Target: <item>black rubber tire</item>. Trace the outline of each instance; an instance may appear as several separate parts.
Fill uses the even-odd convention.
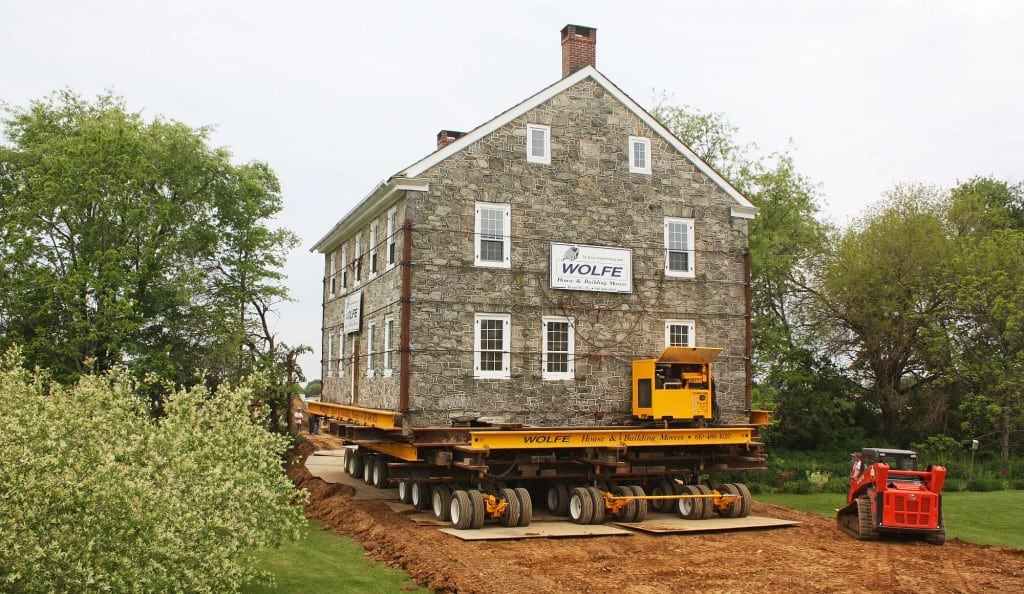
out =
[[[425,483],[413,483],[411,487],[411,492],[410,494],[411,502],[415,509],[423,511],[431,508],[431,489],[429,484]]]
[[[430,508],[433,516],[436,520],[443,521],[451,520],[450,511],[451,500],[453,496],[450,490],[445,485],[436,485],[431,490],[431,504]]]
[[[714,491],[719,490],[719,483],[711,478],[705,478],[700,481],[700,484],[706,486],[710,491]]]
[[[704,499],[704,509],[700,519],[704,520],[709,519],[715,515],[715,507],[712,499]],[[694,485],[702,495],[711,495],[712,493],[711,489],[705,485]]]
[[[747,486],[743,483],[735,483],[741,497],[742,506],[738,516],[735,517],[747,517],[749,514],[753,504],[752,496]]]
[[[386,460],[382,457],[377,457],[374,462],[372,478],[373,486],[379,489],[386,489],[389,487],[388,472],[388,468]]]
[[[448,514],[454,528],[461,530],[469,529],[471,525],[473,516],[473,506],[468,493],[464,490],[457,490],[450,494],[450,506]]]
[[[570,496],[569,515],[572,520],[578,524],[590,524],[593,518],[593,501],[587,487],[576,487]]]
[[[348,455],[346,457],[346,469],[349,475],[355,478],[362,478],[364,459],[362,455],[350,450]]]
[[[591,496],[593,504],[593,515],[592,524],[600,524],[604,522],[606,513],[605,499],[603,493],[599,487],[588,487],[587,489]]]
[[[634,518],[636,514],[636,501],[633,500],[620,507],[618,511],[613,513],[612,517],[616,521],[626,523],[634,522]],[[620,486],[613,489],[612,493],[618,497],[630,497],[634,494],[629,486]]]
[[[735,518],[739,517],[743,507],[742,500],[740,496],[739,490],[735,484],[731,483],[726,483],[719,485],[718,491],[723,495],[730,495],[738,497],[731,500],[726,509],[716,509],[717,514],[724,518]]]
[[[519,525],[521,510],[519,499],[514,489],[505,488],[500,490],[498,494],[499,498],[506,502],[506,508],[504,513],[499,519],[500,525],[506,527],[514,527]]]
[[[698,498],[686,498],[677,500],[677,510],[680,516],[689,520],[698,520],[703,517],[705,505],[705,500]],[[681,495],[699,495],[700,493],[696,486],[692,485],[683,485]]]
[[[939,530],[935,533],[931,533],[925,536],[924,541],[929,544],[936,545],[942,545],[945,543],[946,537],[944,526],[940,526]]]
[[[400,481],[398,484],[398,489],[399,501],[404,504],[411,504],[412,500],[412,484],[408,481]]]
[[[646,519],[648,512],[648,500],[638,499],[634,502],[637,504],[635,513],[631,522],[642,522]],[[640,485],[632,485],[630,488],[635,496],[640,497],[646,496],[646,494]]]
[[[651,495],[656,496],[666,496],[676,494],[675,489],[673,485],[674,481],[663,479],[656,482],[652,488]],[[672,511],[672,506],[675,502],[672,500],[651,500],[648,505],[653,511],[660,512],[664,511],[668,512]]]
[[[520,504],[520,514],[518,526],[522,527],[529,526],[533,518],[533,507],[531,495],[526,488],[519,487],[519,488],[514,489]]]
[[[372,476],[375,457],[373,456],[363,456],[363,462],[362,466],[363,470],[362,475],[362,480],[368,485],[372,485]]]
[[[485,503],[479,490],[467,490],[472,506],[473,510],[470,527],[472,529],[478,529],[482,528],[485,519],[486,511]]]
[[[547,494],[547,507],[548,511],[556,515],[564,516],[568,514],[570,490],[569,485],[564,481],[554,481],[548,489]]]

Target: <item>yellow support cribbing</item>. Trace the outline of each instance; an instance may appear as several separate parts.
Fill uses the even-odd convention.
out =
[[[402,415],[397,412],[313,401],[307,401],[306,406],[309,413],[319,415],[333,419],[381,429],[395,429],[399,427],[399,419]]]
[[[471,438],[469,448],[481,450],[607,447],[626,447],[630,448],[675,445],[685,446],[702,445],[746,445],[754,442],[754,429],[745,427],[730,427],[726,428],[686,429],[603,429],[555,430],[469,431]]]

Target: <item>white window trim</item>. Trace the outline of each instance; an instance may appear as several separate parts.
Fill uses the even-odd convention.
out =
[[[329,256],[328,273],[328,297],[332,298],[336,296],[336,284],[337,280],[336,275],[336,252],[332,251]]]
[[[510,268],[511,262],[511,222],[510,218],[511,212],[511,206],[507,204],[501,204],[477,202],[475,206],[474,255],[474,265],[480,267]],[[484,260],[481,258],[482,220],[481,213],[482,209],[495,210],[501,211],[504,223],[502,231],[503,253],[503,261]]]
[[[526,145],[526,151],[527,161],[531,163],[546,164],[550,164],[551,160],[551,139],[550,126],[531,124],[527,124]],[[533,131],[542,131],[544,134],[544,145],[543,143],[544,154],[540,156],[533,155]]]
[[[386,271],[394,267],[397,259],[396,249],[397,215],[397,208],[393,208],[387,212],[387,219],[386,230],[387,234],[386,249],[387,256]]]
[[[542,353],[541,370],[542,379],[547,380],[571,380],[575,379],[575,334],[574,321],[570,318],[564,317],[546,316],[542,318]],[[567,369],[565,372],[552,372],[548,371],[548,358],[549,354],[547,325],[552,322],[560,322],[568,324]]]
[[[335,360],[334,349],[334,333],[329,331],[327,338],[327,364],[326,377],[334,377],[334,364]]]
[[[393,374],[393,343],[394,319],[391,315],[384,318],[383,326],[384,330],[383,365],[383,377],[391,377]]]
[[[341,249],[341,261],[342,265],[340,273],[341,275],[341,287],[343,292],[347,289],[348,271],[347,246],[343,246]]]
[[[688,345],[675,345],[678,346],[687,346],[692,347],[696,345],[695,332],[695,320],[681,320],[675,319],[673,320],[665,320],[664,325],[664,343],[665,347],[674,346],[670,344],[671,328],[673,326],[686,326],[688,329]]]
[[[630,136],[628,145],[629,165],[629,171],[632,173],[651,174],[651,142],[649,138]],[[641,144],[644,146],[645,164],[643,167],[637,166],[634,157],[635,154],[634,149],[637,144]]]
[[[511,316],[507,314],[476,314],[474,322],[474,342],[473,346],[474,360],[474,378],[481,379],[510,379],[511,345]],[[481,370],[480,344],[481,336],[480,328],[482,320],[502,320],[502,369],[497,371],[485,371]]]
[[[379,226],[377,222],[373,222],[370,226],[369,233],[369,273],[368,278],[373,279],[378,273],[379,266],[377,245],[378,241],[378,232]]]
[[[345,332],[342,330],[339,334],[339,348],[337,358],[337,377],[344,377],[345,365],[344,367],[345,341]]]
[[[664,221],[663,239],[664,243],[664,272],[667,277],[695,278],[694,219],[674,218],[666,217]],[[689,270],[674,270],[670,269],[670,253],[669,245],[670,235],[669,231],[670,227],[670,223],[679,223],[687,225],[687,244],[683,250],[671,250],[674,251],[682,251],[688,253],[688,258]]]
[[[376,339],[376,322],[368,322],[367,339],[367,362],[366,377],[373,378],[375,374],[374,363],[374,343]]]
[[[357,236],[355,239],[353,266],[353,286],[359,286],[361,282],[361,236]]]

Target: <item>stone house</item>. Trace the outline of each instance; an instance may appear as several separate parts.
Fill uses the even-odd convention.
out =
[[[570,25],[561,30],[563,78],[467,133],[441,130],[437,150],[378,185],[311,249],[324,255],[322,400],[400,412],[409,426],[445,426],[462,417],[484,417],[528,425],[567,426],[618,423],[630,420],[631,361],[655,357],[668,345],[713,346],[725,349],[716,361],[717,396],[725,421],[743,421],[749,408],[750,362],[748,224],[758,210],[732,186],[595,68],[596,29]]]

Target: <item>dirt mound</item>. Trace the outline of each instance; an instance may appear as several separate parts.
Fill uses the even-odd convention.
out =
[[[435,592],[462,593],[606,592],[610,589],[649,594],[697,588],[704,592],[885,592],[898,593],[979,592],[1020,592],[1024,583],[1024,550],[974,545],[953,539],[940,547],[918,542],[860,542],[839,531],[831,519],[755,501],[752,514],[798,521],[802,524],[790,528],[726,533],[660,535],[638,534],[617,537],[466,542],[438,531],[436,526],[418,525],[379,501],[354,501],[352,488],[329,484],[312,477],[301,461],[314,449],[337,447],[340,443],[318,437],[299,448],[300,457],[289,466],[289,474],[311,493],[306,515],[325,522],[337,532],[351,537],[367,549],[370,558],[407,572],[414,580]]]

